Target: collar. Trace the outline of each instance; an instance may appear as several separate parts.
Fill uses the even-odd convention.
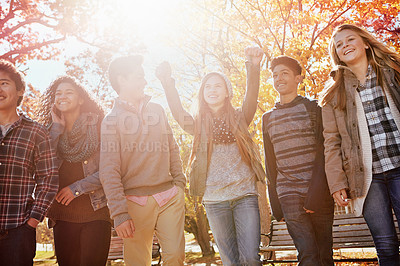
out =
[[[144,96],[140,103],[139,109],[131,103],[118,97],[115,100],[115,104],[116,104],[127,110],[131,111],[135,113],[141,113],[142,111],[148,104],[151,99],[151,96],[147,95],[144,95]]]
[[[14,123],[5,125],[1,127],[5,127],[7,128],[6,132],[7,134],[10,130],[20,126],[24,121],[27,122],[32,122],[34,121],[25,114],[21,112],[18,113],[19,118]],[[4,138],[5,135],[6,134],[2,134]]]
[[[352,76],[356,77],[352,70],[348,67],[343,65],[337,65],[331,70],[330,75],[333,79],[334,79],[336,75],[339,70],[343,70],[345,76]],[[371,75],[369,74],[375,73],[371,65],[372,64],[368,64],[368,66],[366,76]],[[383,66],[383,70],[388,71],[386,70],[390,69],[390,68]]]
[[[287,108],[292,107],[296,105],[301,101],[305,98],[304,97],[300,95],[296,96],[291,102],[284,104],[279,103],[281,102],[276,102],[275,104],[275,108],[278,109]]]

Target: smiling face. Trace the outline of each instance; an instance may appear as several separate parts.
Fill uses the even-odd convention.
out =
[[[366,50],[368,47],[363,40],[358,34],[351,30],[346,29],[337,33],[334,39],[334,43],[336,52],[340,60],[349,66],[354,64],[362,60],[367,60]]]
[[[77,90],[72,84],[63,82],[65,83],[60,83],[57,87],[55,94],[55,107],[60,111],[63,113],[74,112],[78,112],[80,111],[80,107],[83,103],[83,99],[80,96]]]
[[[11,111],[16,109],[18,105],[18,100],[22,95],[23,97],[24,91],[22,90],[17,91],[15,82],[11,79],[9,74],[3,71],[0,71],[0,111],[5,111],[9,110]]]
[[[221,77],[217,75],[211,75],[207,80],[204,85],[203,96],[205,101],[210,108],[216,110],[223,107],[225,102],[225,99],[229,97],[228,92],[226,86],[225,80]]]
[[[297,96],[297,88],[302,79],[302,75],[296,75],[292,69],[287,66],[283,64],[278,64],[273,70],[273,75],[274,87],[276,91],[280,94],[280,98],[286,97],[293,98]]]

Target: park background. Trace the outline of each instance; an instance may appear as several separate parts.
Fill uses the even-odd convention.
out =
[[[265,52],[261,68],[261,83],[257,113],[249,129],[262,154],[263,150],[261,128],[261,115],[272,107],[277,99],[271,80],[271,74],[268,69],[271,59],[283,53],[298,59],[304,67],[304,80],[298,89],[301,94],[314,99],[323,88],[331,69],[328,47],[333,27],[345,23],[353,23],[364,27],[387,45],[400,52],[400,0],[394,0],[96,0],[0,0],[0,58],[12,61],[25,74],[28,85],[21,109],[33,117],[42,93],[57,76],[67,74],[75,76],[108,111],[116,95],[108,82],[107,69],[109,62],[116,56],[140,53],[145,57],[144,66],[148,83],[146,93],[168,110],[161,84],[156,79],[154,73],[156,66],[164,60],[171,62],[174,77],[185,107],[190,110],[195,104],[196,95],[202,76],[211,71],[222,71],[232,80],[234,91],[233,105],[239,107],[244,97],[246,80],[244,48],[248,46],[258,46]],[[195,209],[193,199],[186,195],[186,219],[185,230],[192,234],[201,248],[201,255],[207,257],[214,256],[214,250],[210,244],[212,237],[209,233],[203,207]],[[169,113],[170,122],[179,145],[185,171],[191,148],[191,137],[181,130]],[[270,217],[264,189],[262,214],[263,218],[263,233],[267,233]],[[41,223],[37,240],[42,243],[51,243],[51,232]]]

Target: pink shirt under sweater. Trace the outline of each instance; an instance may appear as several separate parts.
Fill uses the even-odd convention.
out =
[[[164,205],[177,194],[178,190],[176,186],[172,187],[172,188],[162,192],[152,195],[160,207]],[[129,195],[131,196],[126,196],[127,199],[132,201],[142,206],[145,206],[147,202],[148,196],[137,196]],[[141,114],[143,107],[143,101],[141,101],[139,106],[139,110],[138,110]],[[137,108],[129,102],[127,101],[121,100],[121,102],[122,102],[129,105],[134,108]]]
[[[159,207],[163,206],[177,194],[178,190],[177,186],[173,186],[172,188],[162,192],[152,195],[152,196],[156,201],[158,203]],[[149,196],[137,196],[130,195],[126,196],[127,199],[136,203],[140,205],[141,206],[145,206],[147,202]]]

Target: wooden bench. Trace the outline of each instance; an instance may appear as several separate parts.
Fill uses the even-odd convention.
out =
[[[363,217],[357,217],[352,214],[340,214],[334,216],[333,233],[333,249],[354,248],[363,248],[374,247],[373,239]],[[274,252],[279,251],[296,250],[293,241],[288,232],[285,222],[271,221],[270,233],[266,235],[269,239],[269,244],[266,246],[261,248],[261,251],[264,252],[264,263],[282,262],[284,261],[273,259]],[[346,258],[334,259],[339,262],[342,261],[348,262],[359,261],[377,261],[377,257],[373,258],[366,258],[354,259]],[[297,262],[297,260],[285,260],[284,262]],[[400,235],[397,226],[397,221],[396,224],[397,233],[400,240]],[[394,217],[396,222],[396,218]]]
[[[111,238],[110,247],[108,256],[108,260],[111,261],[112,260],[123,259],[123,239],[116,235],[116,234],[113,230],[113,235]],[[158,257],[158,261],[157,265],[160,265],[161,261],[161,250],[160,245],[155,235],[153,238],[152,257],[152,259],[157,259]]]

